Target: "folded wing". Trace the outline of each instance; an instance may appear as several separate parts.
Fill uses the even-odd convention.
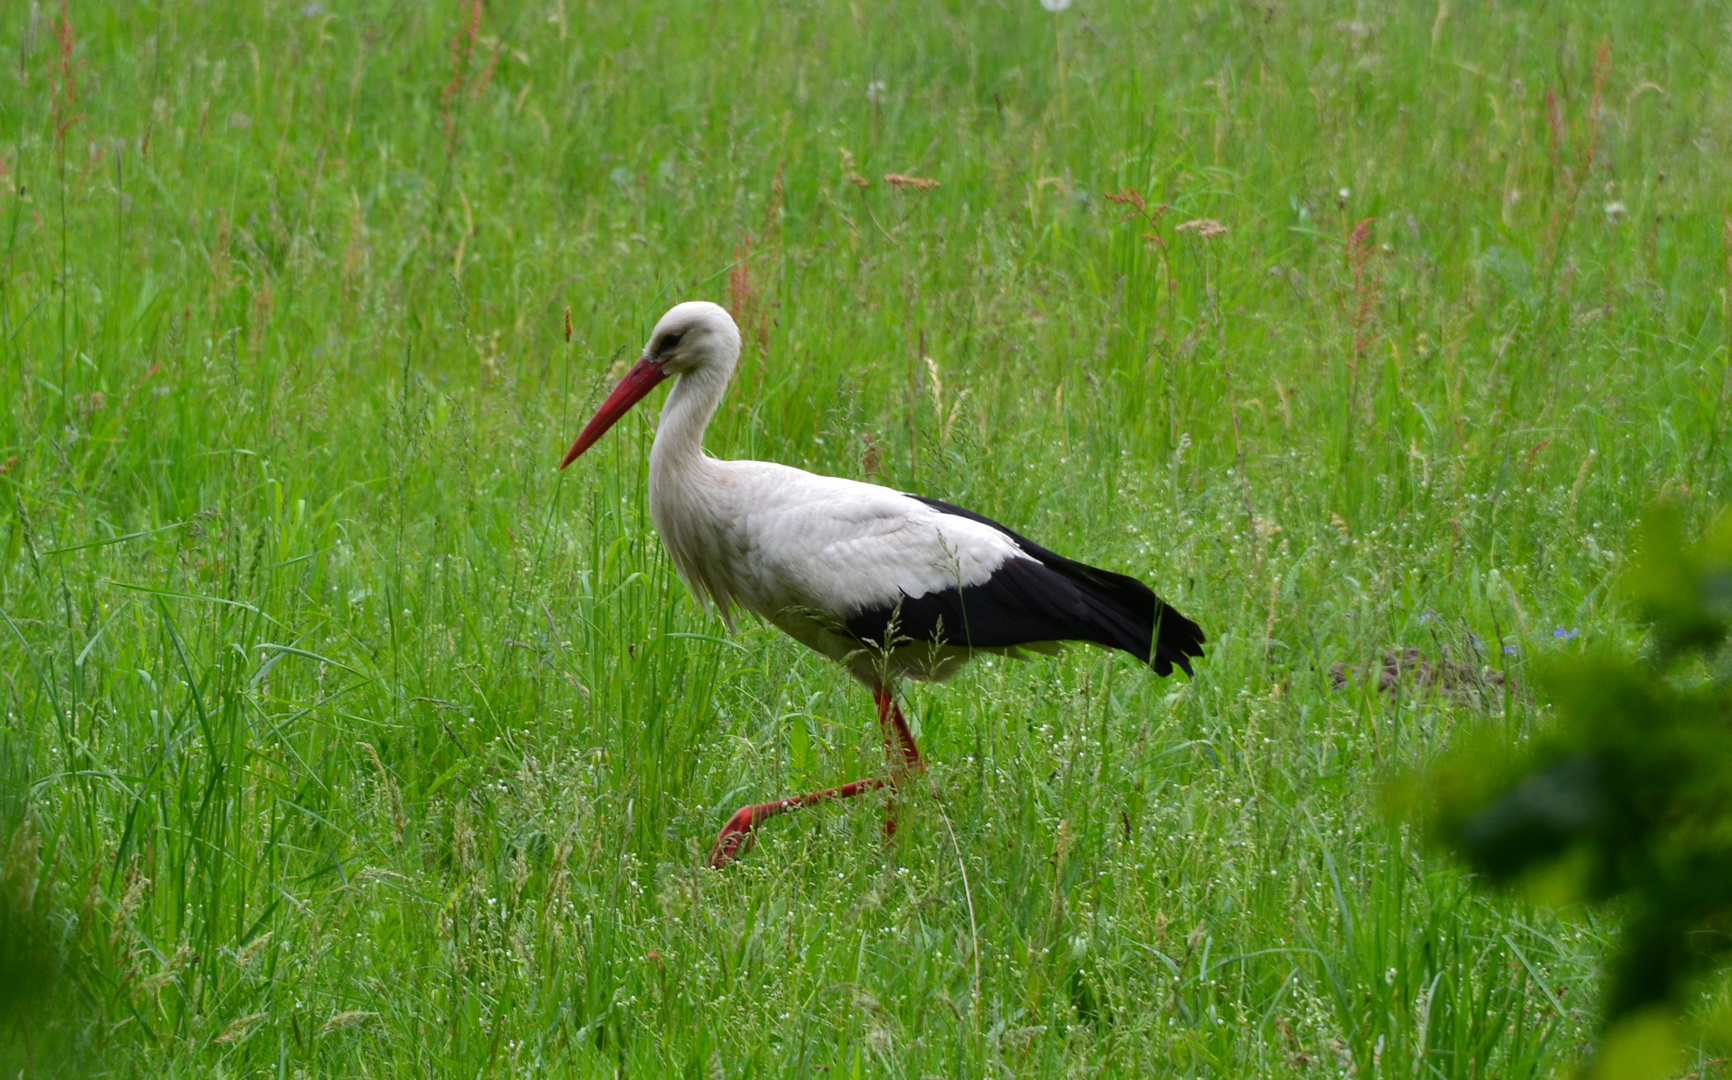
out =
[[[1205,636],[1196,624],[1170,607],[1139,580],[1067,559],[982,516],[941,501],[910,495],[911,499],[947,518],[990,528],[1014,545],[1014,552],[978,581],[953,583],[914,595],[904,591],[852,612],[846,620],[847,631],[860,640],[883,648],[898,641],[925,642],[981,648],[1008,647],[1055,641],[1083,641],[1126,651],[1165,676],[1176,665],[1191,674],[1191,658],[1201,656]]]

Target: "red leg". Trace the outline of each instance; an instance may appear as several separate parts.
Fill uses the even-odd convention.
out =
[[[879,777],[856,781],[834,788],[770,802],[749,805],[739,809],[723,827],[708,859],[708,866],[718,869],[724,866],[749,846],[756,826],[764,820],[794,809],[835,799],[849,798],[883,787],[887,782]]]
[[[890,760],[891,778],[890,787],[894,790],[905,776],[923,774],[926,767],[909,728],[890,690],[884,687],[874,687],[874,694],[884,735],[887,754]],[[887,839],[893,837],[897,830],[893,797],[886,802],[883,834]]]
[[[884,732],[887,751],[890,755],[893,773],[906,771],[917,774],[925,772],[925,765],[907,723],[889,690],[878,686],[873,692],[879,711],[879,720]],[[895,760],[899,752],[901,760],[899,769]]]
[[[749,847],[758,824],[771,817],[802,807],[836,799],[849,798],[887,786],[894,789],[906,775],[923,773],[926,767],[904,718],[889,689],[877,687],[874,692],[890,764],[890,777],[859,780],[834,788],[771,802],[747,805],[739,809],[723,827],[709,856],[708,866],[720,869]],[[884,826],[885,836],[895,835],[895,820],[888,816]]]

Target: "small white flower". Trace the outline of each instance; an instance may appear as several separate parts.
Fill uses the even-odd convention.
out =
[[[1042,7],[1049,12],[1056,13],[1066,10],[1071,6],[1071,0],[1040,0]]]
[[[873,80],[868,85],[866,93],[869,102],[875,105],[882,103],[887,96],[887,83],[882,80]]]
[[[1624,203],[1620,201],[1613,201],[1604,205],[1604,212],[1609,223],[1616,224],[1626,215],[1627,209]]]

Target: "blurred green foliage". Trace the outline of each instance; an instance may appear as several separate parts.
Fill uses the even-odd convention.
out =
[[[83,1076],[90,1059],[89,1014],[76,988],[70,946],[78,925],[55,905],[54,867],[44,863],[41,836],[31,821],[0,814],[0,1076]],[[10,800],[5,777],[0,775],[0,810],[9,809]]]
[[[1617,902],[1624,929],[1606,960],[1602,1024],[1606,1036],[1596,1073],[1626,1076],[1662,1071],[1664,1018],[1678,1016],[1686,1005],[1685,995],[1699,977],[1725,964],[1732,947],[1732,679],[1732,510],[1722,515],[1699,542],[1689,543],[1684,513],[1669,503],[1652,506],[1638,531],[1638,552],[1617,586],[1652,631],[1647,653],[1636,658],[1595,647],[1535,665],[1535,688],[1555,709],[1549,727],[1513,739],[1501,731],[1472,734],[1427,776],[1430,834],[1494,882],[1525,885],[1547,901]]]

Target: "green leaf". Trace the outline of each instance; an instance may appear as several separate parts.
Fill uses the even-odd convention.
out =
[[[1674,1075],[1682,1065],[1682,1052],[1676,1023],[1665,1009],[1649,1009],[1616,1023],[1606,1034],[1597,1057],[1586,1075],[1594,1080],[1659,1080]]]

